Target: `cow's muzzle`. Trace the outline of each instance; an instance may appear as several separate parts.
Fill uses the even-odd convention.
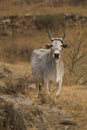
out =
[[[60,54],[58,53],[54,53],[53,56],[54,59],[58,59],[60,56]]]

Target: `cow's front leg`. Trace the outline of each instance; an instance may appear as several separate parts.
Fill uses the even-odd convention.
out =
[[[60,92],[62,84],[62,79],[61,81],[60,79],[59,84],[58,83],[56,87],[58,87],[56,92],[56,96],[59,96],[60,94]]]
[[[48,83],[48,81],[44,81],[44,85],[45,89],[50,96],[50,91]]]
[[[36,88],[39,96],[40,93],[41,95],[41,84],[37,82],[36,84]]]

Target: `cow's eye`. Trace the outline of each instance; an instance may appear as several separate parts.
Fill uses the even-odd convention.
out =
[[[60,46],[63,47],[63,45]]]

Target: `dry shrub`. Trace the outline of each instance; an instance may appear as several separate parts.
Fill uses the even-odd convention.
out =
[[[84,5],[86,2],[86,0],[52,0],[52,3],[54,7],[62,6],[64,4],[75,5],[73,6]]]
[[[29,4],[35,3],[33,4],[41,2],[41,0],[32,0],[34,1],[28,0],[17,0],[13,3],[16,5]]]
[[[79,5],[82,4],[80,5],[85,4],[86,0],[70,0],[69,3],[75,6]]]
[[[64,0],[52,0],[52,3],[54,7],[56,7],[61,6],[64,2]]]
[[[26,130],[26,128],[25,124],[21,115],[22,115],[18,110],[14,109],[14,106],[12,104],[8,103],[7,103],[4,101],[3,100],[4,104],[1,113],[3,111],[2,115],[3,113],[3,115],[0,121],[0,130]]]
[[[66,71],[66,75],[65,80],[69,82],[66,82],[71,85],[74,84],[82,84],[87,85],[87,70],[86,72],[87,68],[86,64],[85,59],[87,59],[87,51],[84,51],[84,46],[86,46],[82,43],[81,38],[76,45],[75,43],[70,50],[68,54],[68,58],[67,62],[65,59]]]
[[[15,79],[11,77],[8,77],[10,78],[5,81],[6,87],[5,89],[4,87],[4,93],[8,94],[12,95],[10,94],[15,94],[22,93],[27,86],[28,88],[29,83],[30,85],[30,80],[28,75],[27,77],[26,76],[22,77],[19,79]]]

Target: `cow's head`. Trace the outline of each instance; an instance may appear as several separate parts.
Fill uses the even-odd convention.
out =
[[[67,48],[68,46],[68,45],[63,43],[63,41],[65,37],[65,33],[64,33],[62,38],[55,38],[51,37],[51,36],[49,31],[48,35],[51,41],[51,44],[49,44],[45,47],[49,49],[51,48],[52,53],[52,57],[55,59],[57,59],[61,57],[61,52],[62,48]]]

